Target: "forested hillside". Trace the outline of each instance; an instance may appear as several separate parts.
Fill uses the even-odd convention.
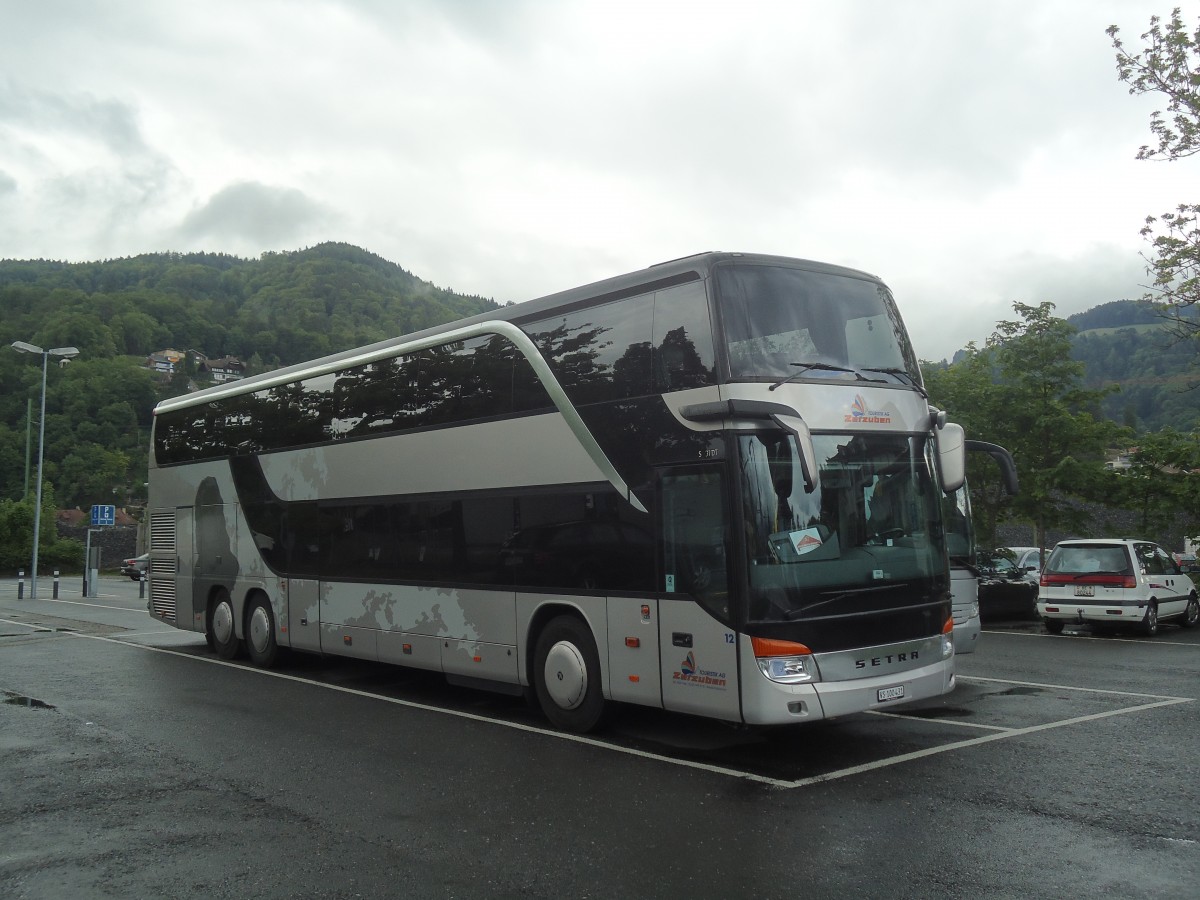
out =
[[[221,254],[152,254],[97,263],[0,260],[0,493],[0,499],[18,499],[25,493],[28,401],[33,405],[32,465],[36,467],[36,420],[41,378],[40,359],[7,348],[15,340],[46,347],[76,346],[82,353],[62,369],[52,363],[48,375],[46,430],[46,473],[60,505],[88,507],[94,503],[123,503],[143,497],[151,410],[158,399],[187,390],[189,371],[164,384],[142,365],[150,353],[168,348],[199,351],[209,358],[236,356],[254,373],[475,314],[497,307],[491,300],[439,288],[376,255],[350,245],[329,243],[298,252],[272,253],[251,261]]]
[[[1200,359],[1195,341],[1179,340],[1155,311],[1145,305],[1129,301],[1120,301],[1096,307],[1066,319],[1078,331],[1072,342],[1072,356],[1086,365],[1085,384],[1089,389],[1117,385],[1120,389],[1102,400],[1102,412],[1106,417],[1140,431],[1156,431],[1168,424],[1180,431],[1200,427]]]

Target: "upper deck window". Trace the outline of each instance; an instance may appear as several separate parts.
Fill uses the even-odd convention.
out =
[[[890,293],[882,283],[866,279],[780,266],[737,265],[720,267],[716,272],[731,379],[781,379],[797,373],[796,364],[814,363],[861,371],[867,369],[899,369],[918,381],[920,373],[912,347]],[[826,370],[819,372],[820,377],[838,377]]]

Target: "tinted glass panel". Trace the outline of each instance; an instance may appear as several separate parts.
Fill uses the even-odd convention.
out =
[[[715,384],[715,353],[707,298],[703,285],[698,281],[656,292],[654,300],[654,315],[655,389],[659,391],[681,390]]]
[[[773,266],[727,266],[717,269],[721,315],[725,331],[732,378],[782,378],[798,373],[797,364],[817,364],[854,369],[899,369],[915,380],[921,377],[911,345],[889,292],[880,283],[851,277]],[[840,377],[829,371],[820,371],[820,377]]]
[[[727,562],[728,558],[722,480],[717,469],[663,476],[662,493],[664,589],[667,593],[687,593],[722,621],[729,621],[730,613]]]
[[[506,415],[514,410],[515,379],[519,381],[520,409],[539,409],[552,405],[529,365],[503,337],[486,336],[275,387],[155,416],[154,443],[158,464],[270,451]]]
[[[558,316],[528,325],[526,329],[573,403],[582,404],[644,395],[651,392],[651,348],[653,313],[653,295],[648,294]]]
[[[795,622],[832,617],[836,619],[906,607],[924,600],[935,600],[945,592],[945,547],[938,499],[925,440],[904,435],[817,435],[812,439],[819,467],[814,489],[807,491],[794,438],[779,431],[739,438],[744,491],[743,501],[750,579],[749,619],[762,622]]]

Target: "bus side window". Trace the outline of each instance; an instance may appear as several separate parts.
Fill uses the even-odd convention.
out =
[[[728,558],[722,480],[719,471],[707,469],[683,474],[663,475],[662,482],[663,590],[667,593],[688,594],[720,620],[729,621],[727,564]]]

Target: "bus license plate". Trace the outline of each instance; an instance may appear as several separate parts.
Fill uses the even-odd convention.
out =
[[[903,685],[878,689],[877,698],[879,702],[903,698],[905,689]]]
[[[1088,597],[1092,597],[1095,593],[1095,589],[1094,585],[1076,585],[1074,592],[1075,596]]]

